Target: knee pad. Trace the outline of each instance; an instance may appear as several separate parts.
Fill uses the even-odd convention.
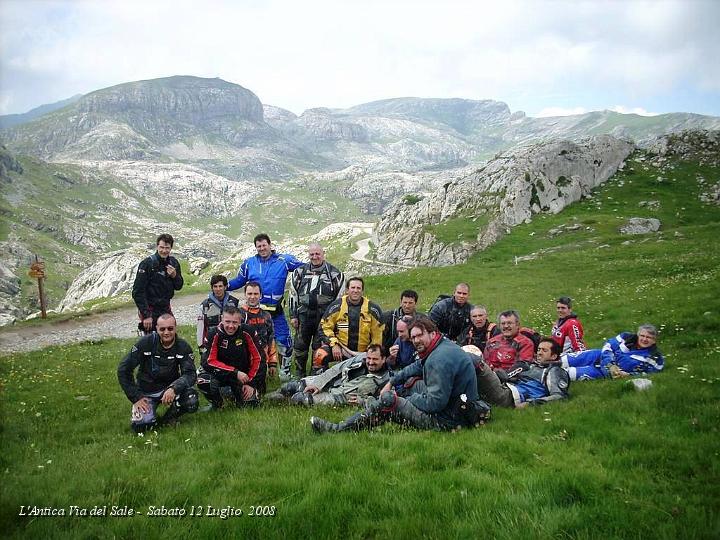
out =
[[[197,411],[199,404],[199,397],[197,393],[193,388],[183,395],[179,402],[179,406],[181,411],[187,413],[193,413]]]
[[[378,412],[381,410],[382,406],[379,400],[373,396],[369,396],[365,401],[365,412],[369,414],[373,414]]]
[[[300,392],[304,389],[300,387],[300,381],[290,381],[281,385],[279,390],[282,395],[286,397],[292,397],[295,393]]]
[[[243,400],[242,402],[242,406],[247,407],[255,408],[259,407],[260,403],[260,399],[257,390],[255,390],[251,398]]]
[[[397,403],[397,396],[395,392],[391,390],[382,393],[379,402],[381,407],[384,412],[389,412],[393,411],[396,407]]]
[[[291,403],[295,405],[308,406],[312,406],[313,402],[313,398],[311,394],[303,392],[296,392],[291,398]]]

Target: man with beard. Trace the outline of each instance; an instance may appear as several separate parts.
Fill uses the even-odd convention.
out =
[[[364,404],[366,398],[372,396],[376,398],[389,379],[390,375],[385,363],[385,359],[380,344],[371,344],[365,353],[340,362],[321,374],[286,383],[278,391],[268,395],[267,398],[282,401],[288,400],[293,404],[306,406],[321,405],[340,406],[350,404]]]
[[[369,399],[366,403],[365,410],[357,413],[338,425],[317,417],[311,417],[311,426],[315,432],[320,433],[367,429],[375,425],[390,421],[426,430],[448,430],[460,427],[471,427],[482,423],[489,417],[490,407],[478,398],[477,383],[474,366],[469,355],[456,344],[442,336],[433,322],[426,318],[421,318],[410,324],[410,336],[419,356],[417,361],[393,376],[382,390],[379,400]],[[407,398],[399,397],[393,388],[413,377],[423,377],[424,385],[422,392],[412,393]]]
[[[501,333],[488,340],[483,353],[485,361],[489,364],[492,369],[507,369],[517,362],[522,361],[531,361],[534,355],[534,344],[532,340],[521,332],[520,319],[519,313],[513,309],[500,313],[498,321]]]
[[[482,356],[474,356],[480,397],[493,405],[519,408],[567,398],[570,381],[568,375],[559,363],[560,347],[552,338],[544,338],[540,341],[534,362],[518,362],[508,370],[493,370],[483,361]],[[479,353],[479,349],[475,349],[474,353]],[[465,350],[473,346],[465,346]]]

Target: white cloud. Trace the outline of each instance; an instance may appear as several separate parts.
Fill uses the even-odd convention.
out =
[[[661,113],[650,112],[641,107],[633,107],[631,108],[620,105],[616,105],[608,110],[624,114],[634,114],[642,116],[655,116]]]
[[[694,90],[712,93],[720,90],[720,65],[714,56],[720,48],[720,35],[712,23],[720,19],[720,1],[615,2],[510,0],[503,3],[462,0],[367,0],[363,3],[325,0],[294,2],[289,0],[243,1],[146,1],[0,0],[0,86],[19,97],[9,106],[16,107],[21,97],[29,101],[26,108],[122,82],[179,74],[218,77],[243,85],[258,94],[262,101],[299,112],[313,106],[343,107],[375,99],[400,96],[490,98],[507,100],[514,95],[524,98],[516,105],[531,110],[567,109],[567,103],[579,103],[589,107],[605,103],[644,103],[679,90],[686,95]]]

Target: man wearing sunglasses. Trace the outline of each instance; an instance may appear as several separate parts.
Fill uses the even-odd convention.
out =
[[[120,362],[117,372],[120,385],[132,404],[131,428],[138,433],[153,429],[157,426],[173,423],[184,413],[195,412],[198,407],[198,395],[194,387],[196,379],[193,350],[190,345],[184,340],[176,336],[176,321],[174,316],[166,313],[158,316],[156,332],[143,336],[132,348],[129,354]],[[168,407],[166,413],[160,418],[156,418],[156,411],[161,404]]]

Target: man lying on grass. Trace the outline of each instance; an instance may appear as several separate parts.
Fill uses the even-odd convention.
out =
[[[266,396],[267,400],[278,401],[288,401],[293,404],[307,406],[320,405],[341,406],[349,404],[356,404],[363,405],[367,397],[378,397],[381,390],[390,378],[382,348],[380,344],[370,344],[366,352],[338,363],[329,369],[318,375],[305,377],[298,381],[291,381],[282,385],[279,390]]]
[[[311,427],[318,433],[365,429],[390,421],[422,429],[449,430],[464,426],[471,427],[483,422],[489,417],[490,407],[478,398],[475,370],[469,356],[459,346],[442,335],[435,324],[428,318],[421,318],[410,324],[410,336],[420,359],[393,376],[383,388],[379,399],[368,398],[364,409],[337,425],[317,417],[311,417]],[[407,398],[399,397],[393,388],[413,377],[422,376],[424,383],[422,392],[413,393]]]
[[[184,340],[176,336],[176,320],[172,314],[163,314],[157,318],[157,331],[142,337],[132,348],[130,352],[120,363],[117,371],[119,383],[132,404],[131,428],[139,434],[158,425],[176,421],[178,417],[187,412],[196,412],[198,405],[198,395],[194,388],[196,377],[192,347]],[[166,413],[157,421],[156,410],[161,403],[168,406]],[[133,374],[137,367],[137,377]]]
[[[540,340],[534,363],[522,361],[515,364],[508,370],[492,370],[484,360],[478,348],[471,345],[462,348],[473,355],[478,383],[479,396],[493,405],[520,408],[529,405],[537,405],[568,397],[569,377],[567,373],[560,365],[559,361],[561,346],[551,338],[544,338]]]
[[[571,380],[583,380],[603,378],[620,378],[634,375],[657,372],[662,370],[664,366],[664,357],[656,346],[657,330],[652,324],[644,324],[639,327],[637,333],[623,332],[605,342],[603,349],[596,349],[562,355],[561,359],[563,367],[568,371]]]

